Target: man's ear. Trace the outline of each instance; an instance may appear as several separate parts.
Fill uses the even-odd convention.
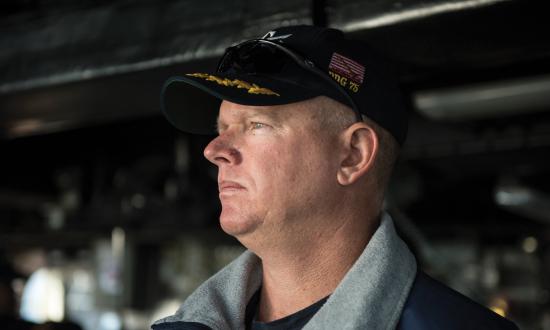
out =
[[[379,148],[379,141],[376,133],[373,128],[364,123],[360,122],[354,124],[346,129],[340,136],[340,141],[342,148],[340,167],[337,174],[337,180],[342,185],[350,185],[354,183],[372,168]]]

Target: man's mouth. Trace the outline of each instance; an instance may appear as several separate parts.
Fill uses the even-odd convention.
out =
[[[218,186],[220,194],[223,193],[227,193],[236,192],[240,191],[245,190],[244,186],[236,182],[232,181],[224,181],[226,180],[219,182]]]

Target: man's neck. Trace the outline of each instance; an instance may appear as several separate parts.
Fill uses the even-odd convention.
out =
[[[322,233],[317,237],[283,253],[274,254],[270,253],[261,255],[263,272],[262,285],[258,314],[258,320],[265,322],[276,320],[294,313],[324,298],[332,293],[363,251],[368,242],[378,227],[379,219],[375,217],[371,219],[362,219],[362,221],[351,221],[345,222],[334,230]]]

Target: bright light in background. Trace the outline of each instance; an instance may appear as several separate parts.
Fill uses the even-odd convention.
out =
[[[533,253],[537,250],[538,246],[538,240],[534,237],[528,237],[524,239],[522,243],[522,249],[527,253]]]
[[[507,190],[500,190],[496,192],[495,198],[497,202],[501,205],[522,205],[532,200],[532,194],[528,190],[517,187]]]
[[[116,227],[112,230],[111,239],[111,245],[112,249],[113,257],[118,259],[123,258],[124,254],[125,242],[125,232],[122,228],[118,227]]]
[[[118,315],[114,312],[106,312],[102,314],[101,315],[98,324],[99,329],[106,330],[118,330],[122,329],[122,321]]]
[[[58,271],[45,268],[41,268],[31,275],[25,286],[21,300],[20,314],[22,318],[28,321],[38,323],[43,323],[49,321],[58,322],[64,320],[64,290],[61,273]]]

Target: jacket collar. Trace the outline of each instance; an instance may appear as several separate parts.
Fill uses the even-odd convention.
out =
[[[383,212],[380,225],[363,252],[324,305],[306,325],[303,329],[394,329],[398,322],[416,275],[416,260],[406,245],[397,235],[391,217]],[[155,322],[155,328],[163,323],[182,322],[194,322],[201,323],[215,329],[244,329],[246,305],[261,284],[262,272],[260,259],[250,251],[246,252],[200,286],[195,292],[190,295],[175,314]]]

